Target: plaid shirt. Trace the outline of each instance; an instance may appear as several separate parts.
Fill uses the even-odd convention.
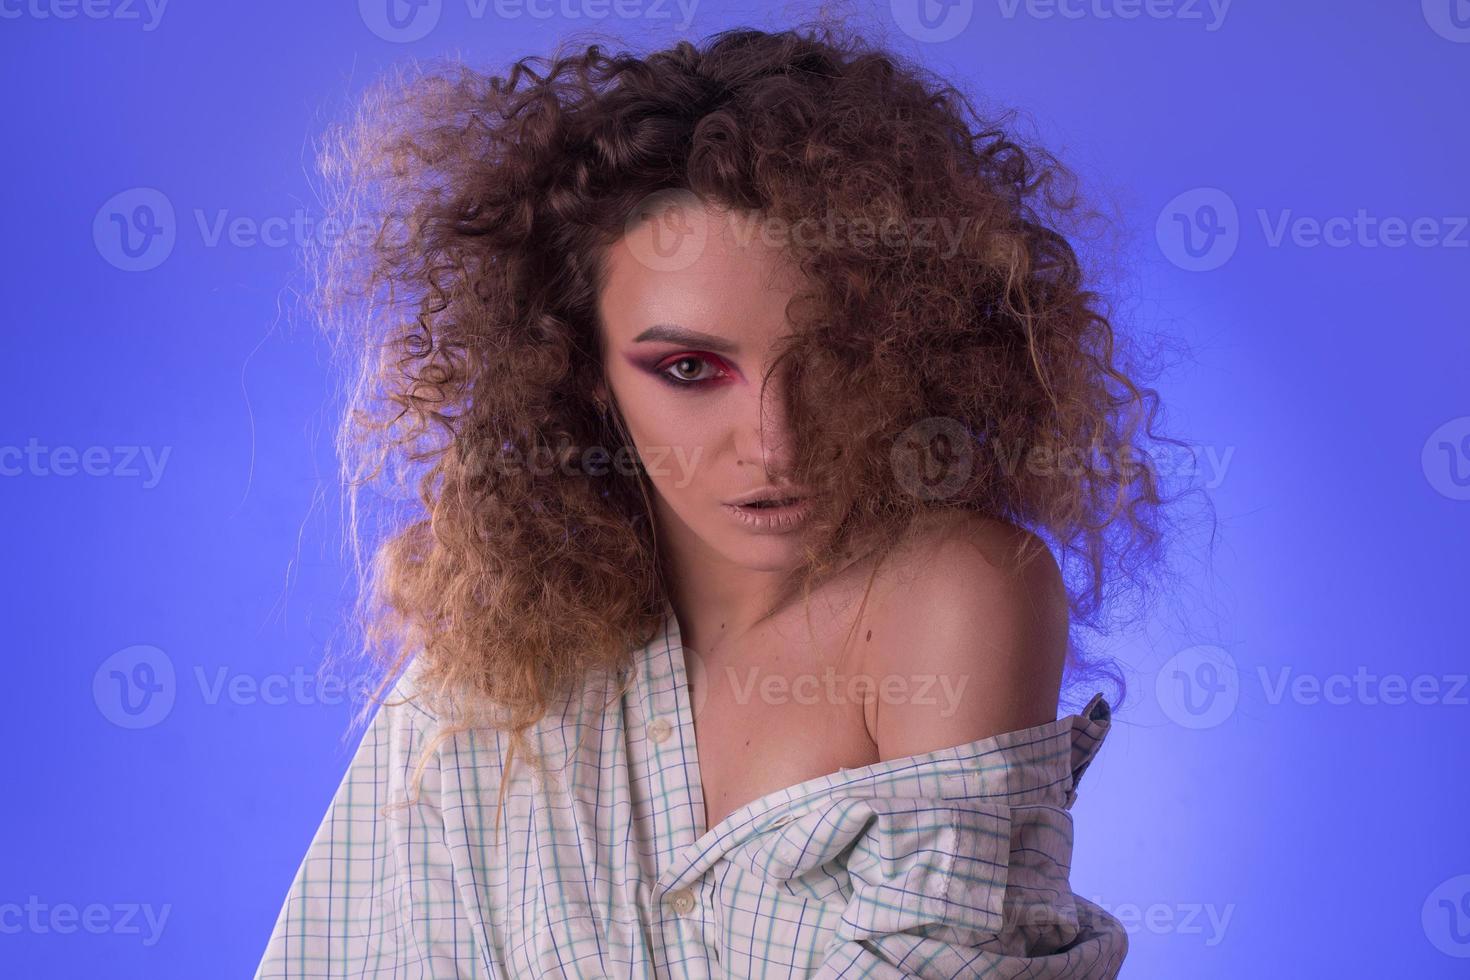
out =
[[[813,778],[753,800],[707,830],[683,651],[677,622],[669,606],[663,631],[638,654],[636,673],[621,700],[608,676],[558,705],[530,734],[553,773],[543,779],[525,764],[512,766],[498,833],[492,829],[507,738],[490,728],[464,732],[442,742],[424,772],[417,804],[380,813],[385,804],[409,798],[413,771],[435,721],[414,703],[380,707],[366,732],[293,880],[256,977],[702,978],[1114,978],[1126,954],[1128,937],[1119,920],[1071,891],[1072,814],[1077,784],[1110,729],[1110,707],[1099,692],[1080,713],[1035,727]],[[395,689],[394,701],[410,692],[411,669]]]

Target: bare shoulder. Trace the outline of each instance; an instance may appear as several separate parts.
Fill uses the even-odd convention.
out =
[[[1029,532],[1008,523],[968,513],[942,512],[927,516],[881,566],[874,582],[872,609],[863,649],[863,669],[874,681],[878,695],[868,714],[869,733],[884,759],[922,753],[1048,722],[1055,719],[1068,638],[1068,601],[1060,570],[1045,543]]]

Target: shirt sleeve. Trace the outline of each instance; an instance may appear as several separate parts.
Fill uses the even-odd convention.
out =
[[[258,980],[278,978],[386,976],[493,977],[468,924],[447,846],[439,803],[440,771],[437,754],[425,765],[416,803],[402,804],[413,797],[413,779],[433,717],[413,703],[402,701],[405,685],[401,680],[368,726],[292,881],[256,973]]]
[[[1072,893],[1068,881],[1072,834],[1071,816],[1065,806],[1049,803],[1008,804],[989,800],[883,796],[838,798],[795,819],[765,841],[752,862],[789,893],[825,901],[845,901],[841,919],[817,969],[809,975],[813,980],[979,978],[1115,978],[1127,951],[1127,934],[1116,919]]]

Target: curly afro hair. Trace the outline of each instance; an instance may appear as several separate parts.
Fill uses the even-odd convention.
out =
[[[1158,398],[1125,364],[1104,306],[1061,227],[1078,206],[1074,177],[1049,154],[979,116],[967,96],[892,53],[822,26],[796,31],[732,30],[644,55],[608,52],[596,42],[567,55],[525,57],[495,76],[449,61],[403,70],[375,84],[350,120],[331,128],[321,158],[332,213],[348,233],[318,258],[315,298],[337,344],[356,367],[339,445],[351,486],[353,547],[361,565],[359,489],[387,469],[413,480],[412,513],[381,535],[360,618],[387,685],[415,659],[415,688],[452,733],[473,721],[468,705],[494,706],[494,726],[512,732],[511,759],[526,729],[591,670],[620,671],[660,623],[665,597],[646,474],[504,464],[508,459],[565,458],[578,447],[625,448],[591,401],[601,364],[596,304],[605,252],[658,194],[686,194],[817,234],[791,234],[789,250],[807,285],[787,308],[793,332],[779,359],[795,452],[794,482],[823,488],[803,565],[792,572],[788,596],[833,570],[848,556],[891,548],[921,514],[943,508],[976,512],[1033,531],[1024,541],[1053,552],[1065,572],[1074,634],[1067,667],[1073,682],[1109,668],[1085,656],[1075,631],[1101,627],[1106,609],[1162,558],[1164,500],[1149,455]]]

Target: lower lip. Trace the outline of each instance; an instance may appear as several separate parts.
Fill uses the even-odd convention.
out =
[[[776,507],[753,508],[722,503],[721,507],[747,528],[755,531],[778,532],[793,529],[807,517],[811,510],[811,502],[809,498],[803,498],[792,504]]]

